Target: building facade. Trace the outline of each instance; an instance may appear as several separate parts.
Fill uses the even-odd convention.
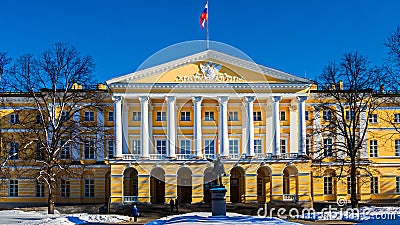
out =
[[[350,199],[349,180],[334,156],[315,163],[316,152],[331,145],[336,141],[323,134],[309,135],[329,116],[315,108],[315,89],[311,81],[213,50],[201,52],[106,81],[111,92],[108,105],[100,119],[109,134],[102,139],[102,148],[97,152],[98,160],[89,171],[94,178],[94,198],[85,198],[85,177],[70,180],[71,195],[60,197],[60,202],[71,203],[108,202],[113,206],[135,202],[162,204],[176,198],[181,203],[210,203],[210,189],[216,182],[212,161],[220,157],[224,165],[225,174],[222,178],[223,185],[227,188],[227,201],[232,203],[267,202],[273,201],[307,203],[335,201],[340,198]],[[369,170],[369,174],[360,173],[357,177],[357,188],[358,198],[363,201],[374,201],[400,198],[400,136],[389,122],[378,119],[384,114],[392,114],[394,123],[400,123],[400,108],[393,106],[379,108],[376,115],[365,115],[370,122],[367,142],[360,152],[363,166]],[[2,200],[13,202],[31,201],[35,196],[33,184],[23,184],[19,181],[15,188],[15,179],[7,178],[0,192]],[[12,196],[16,190],[18,195]]]

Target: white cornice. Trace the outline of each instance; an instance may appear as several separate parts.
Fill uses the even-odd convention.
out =
[[[259,64],[219,52],[212,50],[208,50],[202,52],[191,55],[159,65],[145,69],[141,70],[106,81],[109,86],[116,83],[122,83],[131,82],[137,79],[158,74],[180,67],[193,63],[206,60],[213,59],[229,64],[241,67],[248,70],[278,79],[285,80],[296,83],[296,82],[301,83],[311,84],[312,82],[310,80],[289,74],[278,70],[263,66]]]

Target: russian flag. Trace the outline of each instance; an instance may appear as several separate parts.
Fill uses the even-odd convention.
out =
[[[200,17],[200,24],[202,29],[204,29],[205,26],[205,22],[208,21],[208,0],[207,2],[204,9],[201,14]]]

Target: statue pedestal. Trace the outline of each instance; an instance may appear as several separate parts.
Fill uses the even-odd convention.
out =
[[[226,216],[226,198],[225,196],[227,191],[226,188],[222,187],[215,187],[210,189],[211,193],[212,203],[212,216]]]

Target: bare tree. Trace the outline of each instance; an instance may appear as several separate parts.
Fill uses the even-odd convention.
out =
[[[24,144],[20,146],[17,153],[22,160],[23,165],[28,165],[38,169],[29,171],[24,174],[46,184],[48,192],[48,214],[54,214],[54,207],[56,190],[62,179],[62,175],[69,174],[78,174],[85,165],[81,160],[80,152],[69,151],[73,149],[78,150],[78,146],[84,145],[89,149],[96,148],[101,141],[97,134],[101,131],[101,126],[96,120],[94,114],[97,110],[99,117],[104,107],[104,100],[108,95],[105,91],[90,87],[94,82],[92,73],[94,66],[91,56],[82,57],[75,48],[67,44],[58,43],[51,49],[43,52],[40,56],[24,55],[17,59],[6,80],[10,92],[27,94],[24,101],[26,110],[19,110],[19,106],[10,101],[6,103],[14,106],[19,120],[13,125],[22,129],[20,137],[25,137]],[[89,152],[83,151],[85,158],[94,159],[96,152]],[[88,116],[82,112],[89,111]],[[89,136],[91,140],[87,141]]]
[[[340,165],[341,171],[337,176],[339,178],[349,176],[351,183],[351,206],[354,208],[358,207],[356,178],[357,180],[357,173],[369,173],[368,164],[368,156],[366,152],[366,137],[369,120],[368,115],[373,114],[377,108],[388,101],[385,96],[377,96],[376,92],[385,81],[385,75],[381,74],[380,69],[375,67],[371,67],[366,57],[360,55],[356,52],[352,52],[344,55],[342,59],[338,63],[334,62],[327,65],[318,79],[320,89],[314,92],[313,97],[316,102],[315,108],[314,119],[320,121],[312,133],[314,137],[319,135],[326,138],[321,143],[323,147],[314,146],[314,162],[324,162],[328,158],[333,159],[336,164]]]

